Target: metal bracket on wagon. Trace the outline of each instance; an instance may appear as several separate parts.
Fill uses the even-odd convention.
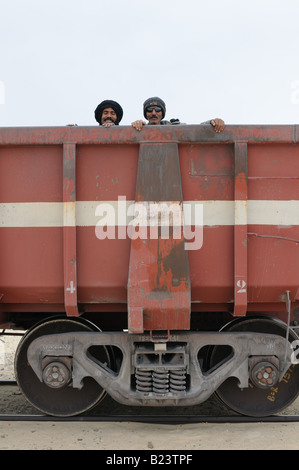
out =
[[[88,332],[72,332],[39,337],[32,342],[28,349],[28,361],[40,381],[51,387],[67,386],[81,389],[84,385],[84,377],[93,377],[116,401],[128,405],[166,406],[177,405],[183,406],[203,403],[228,377],[237,377],[240,388],[248,388],[250,379],[259,387],[269,387],[281,379],[290,365],[292,350],[290,345],[282,336],[248,332],[231,332],[227,333],[199,332],[171,334],[168,342],[155,344],[151,340],[149,335],[134,335],[126,333]],[[112,371],[104,364],[92,357],[88,350],[93,346],[104,346],[111,345],[120,349],[122,353],[122,362],[118,372]],[[223,346],[231,348],[231,352],[226,359],[209,371],[203,371],[199,358],[200,349],[207,347]]]

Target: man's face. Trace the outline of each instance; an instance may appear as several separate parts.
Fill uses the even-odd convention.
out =
[[[161,123],[162,117],[162,108],[157,106],[151,106],[146,109],[146,118],[149,122],[150,125],[158,125]]]
[[[101,120],[101,124],[110,123],[114,124],[117,119],[117,115],[115,111],[110,107],[104,109],[102,115]]]

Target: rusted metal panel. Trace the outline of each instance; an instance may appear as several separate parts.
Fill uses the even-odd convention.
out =
[[[167,142],[171,141],[180,142],[233,143],[236,141],[246,141],[249,143],[278,143],[293,144],[298,143],[299,135],[299,125],[271,126],[264,125],[240,126],[226,126],[225,131],[216,135],[213,129],[210,125],[190,125],[186,126],[148,126],[140,133],[135,131],[132,127],[120,126],[110,129],[95,127],[51,127],[53,128],[41,127],[24,128],[2,127],[0,130],[0,145],[53,145],[62,144],[65,142],[75,142],[78,144],[92,145],[97,144],[126,144],[139,143],[147,141],[163,141]]]
[[[248,192],[247,188],[248,184],[247,169],[247,142],[235,142],[235,172],[234,195],[234,281],[234,316],[242,316],[246,315],[247,309],[247,291],[248,287],[247,272],[248,267],[247,258],[247,196]]]
[[[76,144],[68,142],[63,145],[63,245],[64,257],[63,261],[64,265],[64,300],[67,316],[79,316],[77,304],[77,258],[76,235]]]
[[[177,144],[173,143],[165,144],[141,144],[139,158],[135,202],[145,209],[146,224],[144,228],[144,237],[139,233],[137,237],[131,239],[131,246],[128,288],[128,328],[130,333],[139,333],[145,330],[182,330],[190,328],[190,319],[191,307],[188,256],[184,246],[184,236],[181,223],[176,227],[174,210],[182,216],[183,209],[182,205],[183,201],[181,186],[179,159]],[[163,204],[166,212],[160,211],[156,220],[151,223],[152,207],[157,208]],[[162,219],[166,214],[165,226]]]
[[[138,149],[152,146],[162,153],[162,149],[178,145],[183,202],[193,205],[200,201],[203,207],[203,243],[201,248],[188,252],[192,311],[234,311],[236,282],[247,279],[247,312],[276,312],[285,310],[284,293],[290,291],[292,311],[298,307],[299,266],[299,167],[298,126],[228,126],[223,133],[216,134],[210,126],[146,126],[140,133],[130,127],[118,126],[118,129],[84,128],[0,128],[0,167],[1,189],[0,212],[0,252],[2,267],[0,274],[1,311],[27,312],[64,311],[64,288],[71,288],[73,260],[76,260],[76,300],[71,304],[73,297],[66,301],[74,310],[99,312],[114,311],[127,311],[127,286],[130,263],[130,249],[134,242],[134,250],[143,249],[141,240],[130,239],[128,219],[122,214],[134,203],[137,178]],[[107,228],[115,236],[101,239],[96,236],[99,218],[96,212],[97,204],[107,203],[115,212],[115,217],[107,220]],[[74,153],[76,144],[76,174],[71,172],[63,193],[63,145],[66,153]],[[243,142],[247,142],[248,177],[247,194],[243,191],[241,163],[245,150]],[[167,239],[161,244],[153,244],[147,258],[148,266],[161,248],[164,255],[172,250]],[[155,184],[159,177],[154,166],[151,178],[144,179],[144,184],[152,187],[162,201],[164,188]],[[169,191],[166,201],[175,201],[177,197],[168,184],[168,173],[164,180],[165,190]],[[237,215],[244,212],[247,199],[247,222],[239,225]],[[131,313],[140,317],[140,303],[131,304]],[[157,273],[153,266],[151,271],[142,275],[156,278]],[[76,194],[71,192],[72,181],[76,183]],[[245,249],[245,225],[247,225],[247,248]],[[64,282],[64,264],[69,274]],[[154,289],[154,284],[147,286],[149,293]],[[153,315],[157,327],[159,314]],[[181,318],[172,322],[180,326]],[[235,200],[241,201],[236,211]],[[240,307],[243,315],[246,302]],[[65,234],[67,246],[62,242]],[[63,206],[68,209],[63,215]],[[245,268],[247,255],[247,273]]]
[[[127,235],[127,221],[126,216],[127,206],[134,201],[135,196],[139,145],[133,144],[127,145],[123,143],[122,145],[111,144],[95,145],[77,145],[76,158],[77,173],[76,177],[77,215],[77,249],[78,281],[78,299],[80,303],[88,302],[88,310],[102,308],[105,312],[112,305],[116,308],[121,308],[126,312],[127,304],[127,289],[130,248],[130,239]],[[106,233],[102,238],[98,237],[98,224],[106,217],[106,210],[111,212],[111,217],[107,222]]]

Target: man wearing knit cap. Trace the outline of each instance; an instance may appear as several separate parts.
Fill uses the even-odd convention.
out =
[[[121,120],[123,116],[123,111],[121,106],[116,102],[112,100],[103,100],[97,107],[95,111],[95,118],[99,125],[107,128],[116,125],[118,125]]]
[[[178,119],[172,119],[169,121],[163,120],[165,116],[166,112],[166,107],[165,103],[161,98],[157,97],[151,97],[146,100],[143,105],[143,112],[144,116],[148,121],[148,125],[176,125],[181,123]],[[211,124],[216,132],[222,132],[225,126],[223,119],[216,118],[201,124]],[[132,121],[132,125],[136,130],[140,131],[146,123],[145,121],[141,120]]]

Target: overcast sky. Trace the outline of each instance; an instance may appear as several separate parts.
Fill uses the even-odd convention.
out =
[[[0,126],[62,126],[73,123],[84,126],[98,125],[94,119],[94,109],[103,99],[113,99],[119,102],[125,111],[121,125],[128,125],[134,120],[142,117],[142,104],[149,96],[160,96],[166,103],[167,111],[166,118],[178,118],[183,122],[194,124],[215,117],[221,117],[229,124],[299,124],[299,0],[112,0],[0,0]]]

